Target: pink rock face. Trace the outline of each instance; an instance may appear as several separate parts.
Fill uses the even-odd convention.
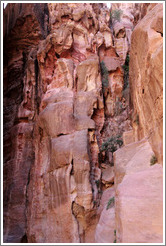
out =
[[[161,129],[159,121],[162,112],[160,108],[161,102],[161,84],[152,86],[148,91],[155,102],[155,115],[151,124],[142,126],[146,117],[143,117],[146,107],[146,98],[143,103],[137,93],[137,89],[132,83],[132,93],[134,110],[138,111],[139,105],[141,108],[140,128],[133,124],[134,130],[124,134],[125,146],[114,154],[115,163],[114,167],[107,164],[113,161],[112,153],[106,153],[104,162],[100,149],[103,142],[109,137],[131,130],[131,117],[129,88],[124,88],[124,72],[122,66],[130,49],[130,38],[134,20],[132,12],[136,4],[114,5],[123,7],[123,14],[121,23],[117,22],[110,28],[110,12],[104,3],[51,3],[19,4],[9,4],[4,11],[4,170],[4,243],[108,243],[119,242],[161,242],[161,212],[157,218],[162,203],[161,188],[161,167],[158,163],[151,168],[150,159],[154,153],[149,143],[145,140],[132,143],[156,126],[158,130],[148,138],[153,143],[156,138],[161,149]],[[148,45],[148,53],[143,49],[149,65],[147,78],[152,77],[153,84],[158,77],[160,81],[162,74],[159,68],[161,64],[161,45],[162,19],[161,10],[150,23],[151,27],[146,26],[145,31],[152,44],[152,50]],[[142,57],[132,54],[135,61],[139,62],[133,70],[137,74],[136,69],[145,69],[140,66]],[[107,209],[108,201],[115,196],[115,202]],[[139,231],[133,239],[135,220]],[[137,28],[132,42],[137,45]],[[141,231],[143,216],[145,221],[144,232]],[[152,8],[153,13],[161,7]],[[146,212],[139,214],[140,208]],[[155,39],[151,36],[155,31]],[[146,88],[142,88],[147,96]],[[150,232],[150,224],[152,224],[152,232]],[[140,105],[135,101],[135,95]]]
[[[123,144],[126,145],[127,145],[134,142],[135,141],[134,134],[133,130],[129,130],[131,131],[127,131],[123,133]]]
[[[101,204],[99,208],[100,213],[101,213],[99,221],[96,228],[95,235],[95,242],[98,243],[113,243],[115,239],[115,207],[113,206],[107,209],[108,202],[110,199],[111,198],[115,196],[115,194],[114,187],[111,187],[103,192],[102,198],[101,200]]]
[[[154,153],[151,148],[150,144],[146,140],[142,140],[142,141],[131,143],[118,150],[114,153],[115,169],[115,186],[116,188],[118,184],[122,182],[123,178],[126,174],[133,173],[149,167],[150,165],[150,160]]]
[[[162,163],[162,155],[163,151],[162,149],[163,127],[163,59],[163,39],[162,34],[163,12],[163,8],[162,4],[157,4],[140,22],[136,27],[132,35],[131,51],[130,56],[130,74],[131,92],[131,96],[132,102],[134,106],[135,115],[133,121],[137,117],[139,117],[139,125],[135,124],[134,128],[139,140],[145,136],[149,138],[150,142],[159,162]]]
[[[122,182],[118,187],[116,194],[116,214],[117,236],[117,242],[130,243],[163,243],[163,201],[162,199],[163,195],[162,170],[162,166],[156,163],[155,165],[137,173],[126,175]]]
[[[49,10],[51,14],[53,9],[59,10],[58,16],[52,16],[51,23],[51,32],[44,41],[40,42],[37,56],[39,67],[39,72],[40,84],[42,93],[39,114],[36,120],[34,135],[36,136],[35,143],[35,153],[36,155],[34,167],[31,171],[31,177],[28,194],[29,202],[27,214],[27,234],[28,242],[48,242],[65,243],[94,241],[94,232],[95,228],[92,222],[96,223],[93,199],[97,200],[99,195],[94,181],[100,179],[100,174],[98,166],[98,154],[99,150],[96,136],[100,137],[104,117],[103,113],[103,99],[101,95],[101,91],[102,87],[99,66],[99,59],[93,46],[93,40],[95,40],[95,35],[90,29],[91,24],[87,22],[87,26],[82,25],[83,12],[76,8],[77,5],[63,4],[49,4]],[[88,15],[96,24],[98,21],[94,14],[90,4]],[[99,129],[95,134],[94,128]],[[43,219],[42,227],[39,225]],[[72,13],[73,17],[76,22],[72,21]],[[57,23],[61,21],[61,26]],[[73,6],[74,12],[71,11]]]
[[[162,220],[163,216],[162,212],[163,210],[163,197],[162,166],[159,164],[155,164],[154,166],[150,166],[151,159],[154,154],[149,143],[143,139],[142,141],[129,144],[120,149],[114,153],[115,169],[115,188],[116,192],[115,199],[116,228],[117,232],[117,243],[123,243],[146,243],[150,242],[153,243],[162,242],[163,224]]]

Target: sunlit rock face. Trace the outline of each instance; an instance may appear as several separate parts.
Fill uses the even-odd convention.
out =
[[[100,133],[104,120],[104,109],[98,49],[102,44],[108,47],[112,45],[111,31],[108,27],[109,13],[108,9],[101,4],[9,4],[6,9],[4,18],[6,25],[4,29],[5,47],[4,82],[5,102],[5,124],[4,149],[5,153],[4,184],[4,216],[5,220],[4,241],[9,242],[64,242],[77,242],[94,241],[93,232],[95,228],[93,224],[96,220],[94,201],[98,202],[99,196],[95,180],[100,178],[98,159],[99,148],[97,143],[100,139]]]
[[[115,188],[116,192],[115,199],[115,216],[116,230],[117,242],[132,243],[132,242],[141,243],[146,243],[150,241],[154,243],[158,242],[162,243],[163,239],[163,188],[162,164],[157,163],[151,167],[150,160],[154,154],[149,143],[145,139],[137,142],[129,144],[116,151],[114,156],[115,160]]]
[[[160,165],[162,156],[162,124],[162,24],[161,5],[111,4],[111,11],[121,8],[122,12],[120,21],[110,18],[110,10],[102,3],[57,3],[13,4],[9,3],[4,11],[4,156],[4,243],[72,243],[161,242],[162,214],[162,166]],[[107,138],[118,134],[123,135],[123,147],[115,152],[113,157],[113,152],[101,153],[102,144]],[[131,85],[125,83],[124,66],[130,53],[130,75]],[[144,233],[139,233],[142,226],[144,213],[138,214],[139,209],[147,211],[145,220]],[[159,162],[152,167],[149,160],[155,154]],[[130,229],[135,228],[132,223],[137,223],[138,233]],[[138,119],[132,118],[132,111],[135,118],[139,113],[139,126]],[[138,202],[135,211],[131,208]],[[153,223],[152,232],[148,226]],[[148,209],[152,200],[152,207]],[[111,198],[112,204],[108,205]]]
[[[139,118],[139,122],[134,124],[135,133],[137,138],[140,139],[144,137],[148,138],[151,144],[152,148],[155,153],[157,157],[159,162],[162,163],[162,157],[163,149],[162,151],[163,128],[163,9],[162,4],[157,4],[142,20],[136,27],[132,35],[132,47],[130,55],[130,73],[131,93],[131,97],[134,109],[134,113],[133,120],[134,121],[136,117]]]
[[[133,112],[132,122],[133,130],[124,133],[123,136],[125,146],[118,150],[114,153],[115,189],[115,218],[117,241],[119,243],[148,243],[146,242],[157,243],[163,243],[163,188],[162,149],[163,127],[163,62],[163,8],[162,4],[158,4],[152,8],[136,26],[132,34],[131,40],[130,63],[130,75],[131,99],[134,111]]]

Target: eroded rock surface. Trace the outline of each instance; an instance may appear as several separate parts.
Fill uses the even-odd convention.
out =
[[[24,4],[8,4],[4,12],[4,193],[4,243],[73,243],[158,242],[162,242],[162,168],[160,164],[162,156],[162,123],[162,12],[161,3],[156,6],[152,4],[140,7],[134,3],[122,4],[112,4],[112,10],[122,9],[121,21],[110,21],[110,12],[104,3],[48,3]],[[101,144],[109,138],[118,135],[123,136],[124,147],[116,151],[114,157],[110,151],[101,154]],[[130,102],[130,87],[124,69],[131,48],[131,70],[132,106]],[[131,40],[131,34],[136,22],[142,17],[138,12],[136,16],[134,10],[144,11],[142,16],[148,13],[135,29]],[[150,167],[150,157],[156,153],[159,162]],[[132,109],[137,117],[131,123]],[[144,38],[148,41],[144,46]],[[152,109],[156,110],[153,115]],[[143,212],[139,214],[140,208]]]
[[[116,238],[118,243],[130,243],[134,242],[139,243],[145,243],[149,242],[154,243],[158,242],[163,243],[163,202],[162,151],[162,129],[163,123],[162,119],[163,115],[162,106],[162,50],[163,42],[162,34],[163,12],[161,4],[158,4],[149,11],[136,27],[132,35],[130,59],[130,71],[131,95],[132,102],[134,106],[133,126],[133,130],[123,133],[125,146],[115,152],[114,156],[115,166],[115,212],[116,216],[115,221],[117,231]]]
[[[162,155],[163,151],[162,149],[163,127],[163,59],[163,39],[162,35],[163,31],[163,9],[162,4],[157,4],[142,20],[136,27],[132,35],[132,40],[130,58],[130,72],[131,94],[132,102],[134,106],[134,112],[133,121],[137,118],[138,119],[134,127],[135,133],[138,139],[140,139],[147,136],[160,163],[162,162]]]

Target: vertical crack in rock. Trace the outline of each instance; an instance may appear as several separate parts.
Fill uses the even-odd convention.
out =
[[[75,204],[74,206],[75,202],[74,200],[71,205],[71,210],[74,217],[76,221],[77,225],[78,228],[77,228],[79,240],[79,243],[81,243],[80,229],[80,226],[79,221],[77,217],[77,214],[75,210]]]
[[[135,213],[132,208],[137,209],[137,204],[150,213],[148,218],[153,218],[155,203],[146,207],[146,203],[140,203],[139,193],[137,202],[135,206],[126,203],[128,199],[127,195],[133,196],[131,186],[135,187],[134,192],[138,190],[136,186],[137,180],[141,184],[139,192],[146,191],[146,180],[152,179],[152,185],[148,187],[156,202],[155,194],[160,194],[161,188],[161,164],[156,164],[150,167],[149,160],[151,155],[156,155],[153,161],[157,159],[161,163],[162,155],[162,106],[162,73],[161,69],[162,65],[162,6],[158,4],[112,3],[110,11],[104,3],[57,3],[13,4],[9,3],[4,11],[4,191],[4,243],[109,243],[133,241],[133,234],[138,240],[147,241],[147,235],[152,235],[147,226],[144,231],[145,237],[139,234],[143,226],[139,220],[142,216]],[[152,225],[153,240],[160,241],[160,236]],[[132,217],[135,224],[132,228],[124,218]],[[162,200],[160,195],[157,209],[159,209]],[[154,222],[161,226],[160,217]],[[141,139],[146,136],[151,143]],[[138,225],[138,230],[133,232],[134,227]],[[159,182],[155,186],[155,176]],[[115,206],[110,205],[115,199]],[[129,75],[129,59],[130,61],[130,79]],[[125,201],[122,196],[127,196]],[[140,20],[145,15],[144,19]]]
[[[85,211],[84,207],[81,206],[75,202],[73,202],[72,205],[72,210],[74,215],[76,219],[77,220],[79,233],[80,243],[84,243],[85,241],[85,232],[86,226],[85,215]]]
[[[38,85],[39,70],[37,57],[34,61],[35,73],[35,97],[37,110],[37,114],[39,114],[39,109],[41,100],[38,94],[38,89],[39,83]]]

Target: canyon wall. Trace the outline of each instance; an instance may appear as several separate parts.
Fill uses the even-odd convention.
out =
[[[147,6],[134,4],[112,4],[112,15],[110,20],[110,12],[104,3],[39,3],[33,4],[8,4],[4,12],[4,69],[3,73],[4,81],[4,166],[3,170],[4,206],[4,243],[82,243],[145,242],[161,242],[162,230],[162,119],[162,4],[152,5]],[[116,151],[102,150],[110,137],[123,143],[122,147]],[[155,154],[159,162],[150,167],[150,157]],[[136,231],[139,231],[133,239],[134,231],[130,229],[134,227],[132,223],[137,223]],[[129,56],[130,54],[130,81],[128,74]],[[146,219],[144,213],[139,214],[140,209],[148,212]],[[139,233],[145,220],[144,231]],[[142,45],[146,36],[147,41],[146,46]],[[154,225],[150,233],[150,224]],[[120,17],[116,16],[120,9]]]
[[[147,137],[159,161],[162,162],[163,152],[162,148],[163,130],[163,62],[163,9],[162,4],[159,4],[153,8],[135,28],[132,37],[132,47],[130,55],[130,75],[131,91],[131,95],[134,111],[133,118],[135,117],[139,118],[139,123],[135,127],[134,125],[135,136],[138,140],[144,137]]]
[[[45,30],[41,28],[38,16],[43,19],[47,12],[44,8],[48,6],[45,5],[19,4],[8,4],[4,14],[4,68],[3,72],[4,114],[4,134],[3,138],[4,142],[4,163],[3,172],[4,204],[4,242],[16,243],[26,239],[26,217],[27,195],[27,189],[29,181],[30,169],[33,164],[35,158],[33,140],[33,132],[35,117],[35,113],[37,109],[37,90],[38,90],[35,77],[35,65],[34,67],[35,53],[33,51],[38,44],[40,40],[44,38],[44,34]],[[39,14],[42,13],[43,17]],[[29,82],[27,79],[29,76]]]
[[[125,146],[115,152],[114,156],[115,172],[115,188],[116,192],[115,196],[116,238],[118,243],[124,242],[125,243],[149,243],[163,243],[163,172],[162,168],[163,156],[162,152],[163,132],[163,34],[163,8],[162,4],[158,4],[152,8],[136,26],[132,34],[131,40],[130,61],[130,76],[131,102],[133,110],[132,117],[132,122],[133,130],[123,134]]]

